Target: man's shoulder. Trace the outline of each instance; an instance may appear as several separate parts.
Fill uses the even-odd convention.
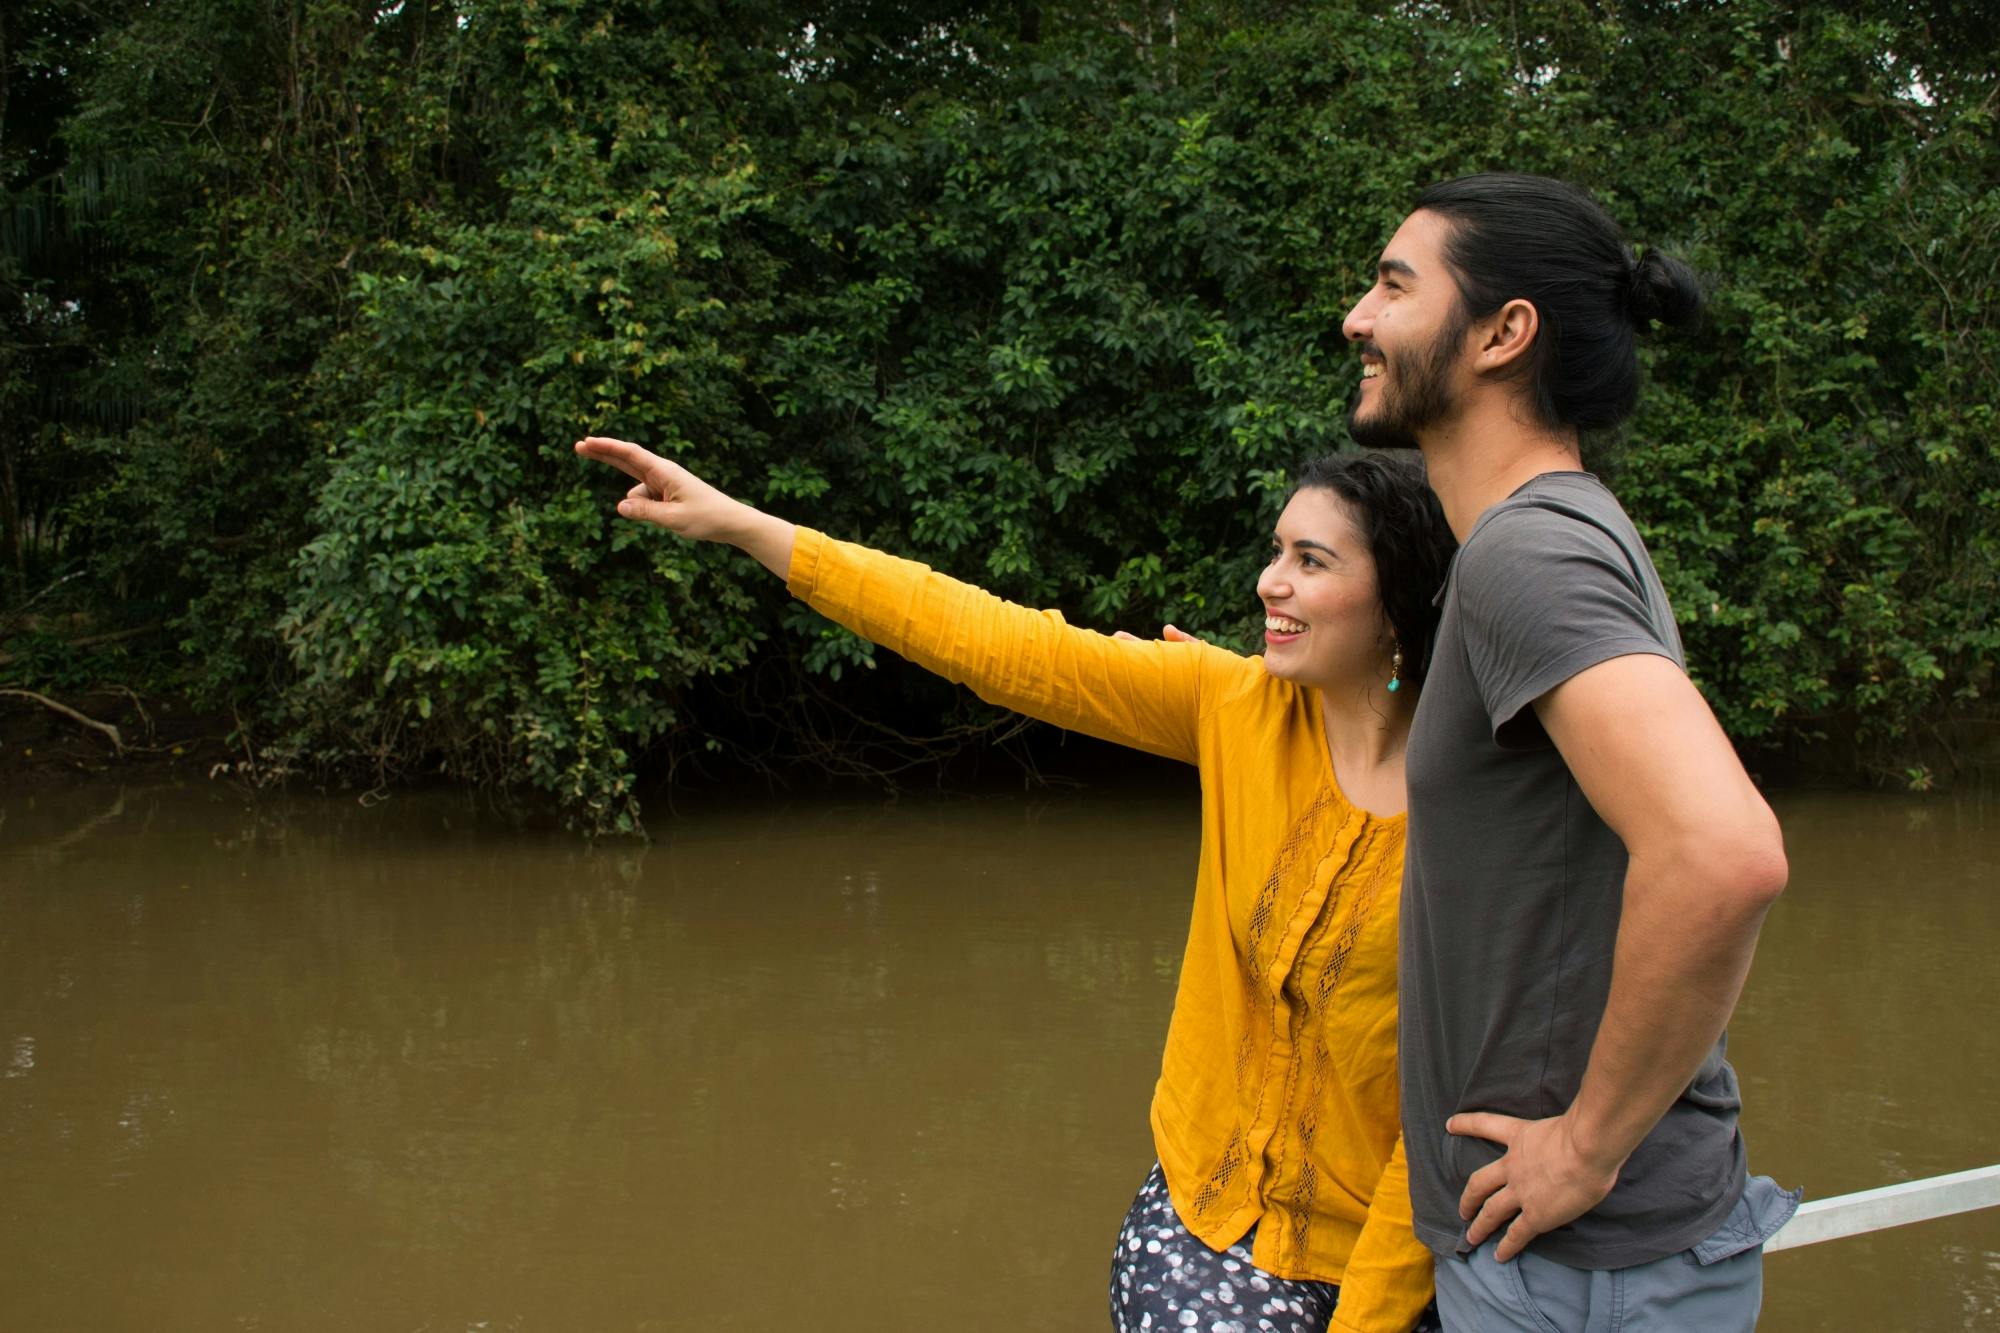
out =
[[[1595,475],[1577,472],[1544,473],[1525,483],[1481,514],[1464,544],[1501,546],[1522,540],[1525,534],[1568,531],[1578,527],[1606,529],[1631,528],[1633,523],[1613,493]]]
[[[1594,476],[1583,473],[1552,473],[1535,478],[1483,513],[1460,550],[1460,573],[1509,578],[1540,564],[1565,562],[1579,555],[1620,557],[1619,563],[1628,563],[1645,549],[1635,525],[1609,490]]]
[[[1595,642],[1621,641],[1639,634],[1667,649],[1678,662],[1680,647],[1668,600],[1638,529],[1601,482],[1585,473],[1557,473],[1535,478],[1485,513],[1461,549],[1454,571],[1456,609],[1469,639],[1500,644],[1560,644],[1583,634]]]

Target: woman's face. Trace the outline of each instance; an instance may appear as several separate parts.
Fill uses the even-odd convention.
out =
[[[1376,677],[1386,686],[1394,640],[1379,597],[1375,564],[1347,502],[1330,489],[1308,488],[1297,491],[1280,516],[1273,538],[1272,558],[1257,582],[1257,592],[1266,610],[1265,665],[1270,675],[1324,689],[1350,684],[1365,685]]]

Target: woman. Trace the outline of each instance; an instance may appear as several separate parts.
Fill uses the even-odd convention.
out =
[[[1067,626],[1058,613],[1021,608],[913,563],[830,539],[739,503],[635,444],[593,436],[575,447],[635,479],[618,512],[694,539],[727,542],[754,556],[820,613],[1001,705],[1076,730],[1199,765],[1203,796],[1203,837],[1190,933],[1151,1119],[1158,1158],[1120,1233],[1110,1287],[1114,1325],[1127,1329],[1358,1330],[1399,1333],[1428,1324],[1432,1260],[1413,1235],[1398,1117],[1395,966],[1405,798],[1402,757],[1451,546],[1449,531],[1413,457],[1329,456],[1308,466],[1280,518],[1257,593],[1266,611],[1265,656],[1251,659],[1196,641],[1128,642]]]

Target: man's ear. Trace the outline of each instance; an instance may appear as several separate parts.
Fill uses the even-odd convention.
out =
[[[1478,323],[1475,368],[1482,373],[1505,372],[1516,367],[1532,346],[1539,332],[1539,312],[1532,303],[1524,299],[1516,298],[1505,303],[1497,312]]]

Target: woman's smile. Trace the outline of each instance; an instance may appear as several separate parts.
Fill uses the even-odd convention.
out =
[[[1273,613],[1267,612],[1264,638],[1267,645],[1274,647],[1292,643],[1303,637],[1311,628],[1304,623]]]

